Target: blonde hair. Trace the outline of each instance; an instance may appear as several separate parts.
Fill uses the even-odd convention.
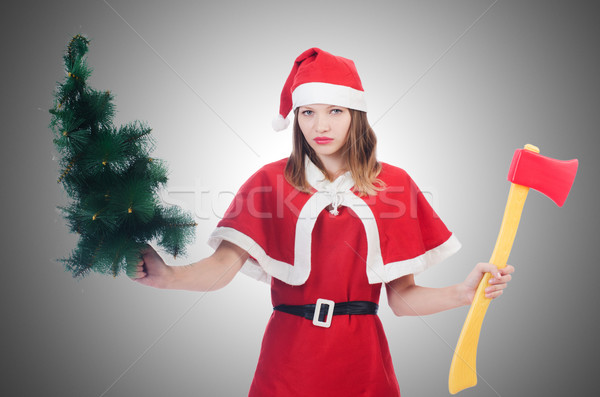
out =
[[[385,188],[384,182],[377,178],[381,170],[381,165],[376,158],[376,150],[377,138],[367,119],[366,112],[349,109],[351,117],[348,136],[343,147],[344,158],[355,183],[353,191],[358,192],[359,196],[374,195]],[[333,175],[329,174],[314,151],[305,139],[298,122],[298,109],[294,110],[293,140],[293,147],[292,152],[286,164],[285,173],[286,180],[297,189],[308,194],[312,190],[306,179],[305,170],[305,156],[307,156],[323,173],[328,180],[333,181]]]

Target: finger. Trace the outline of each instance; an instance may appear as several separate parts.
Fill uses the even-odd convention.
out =
[[[512,265],[508,265],[502,269],[500,269],[500,271],[503,275],[512,274],[515,270],[515,269]]]
[[[142,278],[146,276],[146,273],[142,271],[139,270],[135,272],[131,278],[136,279]]]
[[[487,287],[485,290],[485,296],[488,298],[495,298],[501,295],[503,292],[507,285],[505,284],[498,284],[500,285],[495,285]]]
[[[499,277],[500,275],[498,267],[496,265],[489,263],[478,263],[477,266],[478,270],[482,272],[483,273],[490,273],[495,277]]]
[[[493,277],[489,279],[488,283],[491,284],[505,284],[511,281],[512,277],[510,274],[508,275],[502,276],[498,278],[497,277]]]
[[[503,290],[498,290],[496,291],[490,292],[485,294],[486,299],[487,298],[494,299],[502,295],[503,294]]]
[[[496,291],[505,289],[507,286],[507,284],[497,284],[499,285],[494,285],[486,287],[485,290],[486,293],[490,292],[494,292]]]

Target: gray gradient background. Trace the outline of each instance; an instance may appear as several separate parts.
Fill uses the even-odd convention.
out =
[[[249,388],[270,306],[268,287],[239,275],[227,288],[211,294],[157,290],[137,285],[128,279],[93,275],[77,283],[54,259],[66,255],[76,242],[54,208],[68,200],[55,181],[59,172],[48,126],[53,87],[64,75],[61,54],[72,35],[82,32],[92,39],[88,61],[95,69],[90,84],[99,89],[110,89],[116,95],[117,123],[141,119],[153,126],[158,145],[155,155],[168,161],[172,175],[166,200],[196,211],[199,223],[197,240],[188,257],[168,262],[182,265],[212,253],[205,242],[231,198],[231,194],[257,167],[290,154],[290,132],[273,133],[269,124],[278,107],[278,94],[296,55],[314,45],[355,60],[369,97],[369,117],[379,137],[379,159],[407,169],[422,188],[433,192],[436,209],[465,246],[457,255],[417,277],[418,282],[432,287],[460,282],[476,262],[488,260],[496,237],[509,186],[505,179],[513,150],[527,143],[537,144],[546,155],[564,159],[579,157],[581,167],[569,199],[561,210],[537,192],[530,193],[511,258],[517,269],[506,295],[492,304],[483,326],[478,355],[479,385],[461,396],[583,395],[595,390],[598,368],[598,200],[599,48],[600,26],[595,1],[498,1],[475,23],[492,1],[384,2],[183,2],[163,3],[111,0],[114,11],[103,1],[12,2],[2,7],[1,23],[3,93],[2,97],[2,263],[2,393],[26,396],[244,396]],[[468,308],[421,318],[395,318],[384,304],[381,311],[403,396],[445,396],[450,358]]]

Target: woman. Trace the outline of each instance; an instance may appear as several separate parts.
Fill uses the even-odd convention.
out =
[[[294,110],[294,148],[289,158],[265,165],[242,186],[209,240],[216,253],[186,267],[169,267],[151,247],[144,252],[135,280],[153,287],[205,291],[218,289],[228,284],[239,271],[270,283],[274,310],[266,329],[250,396],[400,396],[385,333],[376,314],[382,284],[386,286],[388,303],[396,315],[426,315],[470,304],[484,272],[494,273],[485,294],[489,299],[500,296],[514,269],[512,265],[500,270],[490,264],[478,263],[463,283],[445,288],[425,288],[415,284],[414,275],[454,253],[461,247],[458,241],[437,216],[410,177],[401,169],[375,160],[376,138],[367,120],[364,91],[353,61],[313,48],[298,56],[283,89],[277,129],[285,128],[286,116]]]

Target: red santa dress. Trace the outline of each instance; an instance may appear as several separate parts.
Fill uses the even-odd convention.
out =
[[[382,284],[405,275],[419,272],[451,255],[460,248],[460,244],[437,216],[410,177],[402,169],[383,163],[379,177],[387,187],[375,196],[361,197],[351,191],[354,183],[349,172],[330,182],[325,179],[321,171],[306,158],[306,178],[313,188],[311,194],[299,192],[284,179],[284,170],[287,159],[268,164],[255,173],[240,189],[209,240],[209,244],[215,249],[223,239],[235,243],[252,255],[240,271],[271,284],[272,304],[302,305],[313,304],[321,297],[335,302],[366,301],[378,303]],[[275,310],[267,325],[255,374],[249,393],[250,397],[337,396],[350,397],[357,396],[388,397],[401,395],[385,335],[378,315],[335,315],[329,328],[315,326],[309,319]]]

